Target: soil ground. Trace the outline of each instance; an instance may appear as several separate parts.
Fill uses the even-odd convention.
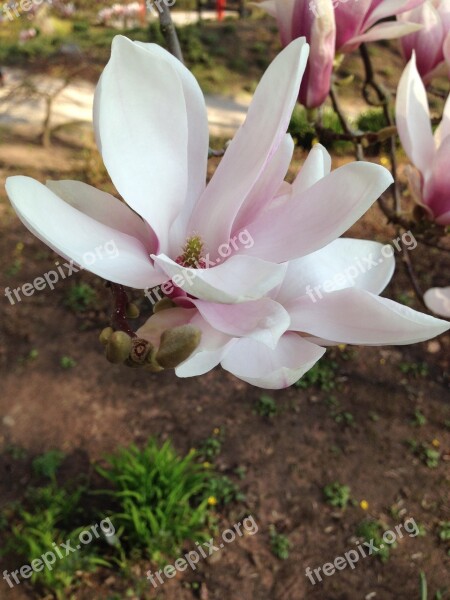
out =
[[[197,379],[178,380],[171,372],[156,375],[107,364],[97,341],[98,332],[108,323],[109,297],[101,281],[84,272],[58,283],[53,291],[40,291],[12,306],[2,294],[0,333],[1,392],[0,397],[0,504],[21,499],[30,481],[30,458],[54,447],[67,452],[71,472],[87,470],[91,462],[120,445],[143,444],[150,435],[170,437],[181,453],[199,445],[217,426],[224,435],[217,467],[239,484],[247,499],[220,514],[222,531],[246,512],[253,515],[259,527],[258,534],[237,540],[215,556],[216,560],[202,562],[196,571],[179,574],[155,592],[151,588],[131,596],[127,590],[141,588],[148,564],[136,564],[128,577],[106,570],[87,576],[74,598],[81,600],[134,597],[170,600],[363,600],[409,600],[419,598],[419,572],[426,573],[430,599],[440,590],[444,599],[450,588],[448,551],[438,536],[440,522],[450,521],[449,490],[450,431],[449,386],[449,336],[407,347],[333,349],[326,355],[337,364],[330,391],[315,385],[303,390],[295,387],[270,393],[277,403],[278,413],[269,419],[254,412],[262,392],[217,369]],[[0,289],[18,287],[51,269],[57,257],[25,230],[7,203],[3,183],[6,176],[23,172],[38,179],[79,177],[94,183],[105,178],[93,151],[83,151],[86,132],[57,136],[51,149],[43,149],[28,135],[4,130],[0,150]],[[373,556],[360,560],[355,569],[346,569],[311,585],[304,569],[318,567],[353,548],[358,524],[370,515],[392,529],[410,516],[421,526],[422,536],[401,538],[385,564]],[[448,284],[448,259],[422,244],[410,253],[424,286]],[[349,236],[389,242],[396,234],[376,206],[349,232]],[[97,301],[85,312],[75,312],[65,305],[72,283],[87,282],[97,291]],[[385,295],[419,309],[399,256],[397,272]],[[331,507],[324,501],[323,486],[335,481],[348,485],[356,502],[343,511]],[[411,439],[440,449],[441,456],[437,468],[428,468],[406,442]],[[277,559],[270,550],[270,524],[289,538],[292,546],[287,560]],[[11,590],[0,581],[0,597],[15,600],[41,597],[24,583]],[[384,54],[380,47],[377,68],[386,63],[397,65],[402,61],[394,49]],[[8,450],[16,446],[26,449],[29,459],[20,460]],[[77,365],[69,370],[59,366],[62,355],[72,357]],[[421,428],[413,423],[416,409],[427,418]],[[149,313],[145,298],[134,292],[135,300]],[[295,166],[304,161],[304,151],[297,149]],[[245,477],[240,481],[235,469],[245,469]],[[345,421],[336,417],[343,412],[353,416]],[[366,511],[358,504],[364,499],[368,504]],[[352,157],[339,157],[336,166]],[[34,359],[29,358],[32,350],[39,351]],[[217,160],[210,161],[211,173]]]

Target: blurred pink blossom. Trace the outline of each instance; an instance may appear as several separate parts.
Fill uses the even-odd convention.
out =
[[[412,56],[401,77],[398,87],[396,105],[396,119],[399,136],[404,149],[415,168],[408,168],[407,173],[412,195],[417,203],[424,207],[430,218],[435,220],[439,225],[450,225],[450,95],[447,100],[441,122],[433,137],[428,102],[425,88],[416,66],[415,52]]]

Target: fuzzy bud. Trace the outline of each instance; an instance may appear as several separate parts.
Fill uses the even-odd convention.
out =
[[[174,368],[189,357],[199,344],[201,336],[201,331],[191,325],[183,325],[178,327],[164,331],[161,336],[161,340],[159,349],[155,357],[158,364],[165,368]]]
[[[134,319],[139,317],[140,313],[139,309],[136,304],[132,303],[128,303],[126,307],[126,314],[127,318]]]
[[[106,357],[109,362],[116,364],[123,363],[129,356],[132,346],[132,340],[124,331],[116,331],[109,336],[106,348]]]
[[[102,345],[106,346],[108,343],[108,341],[113,333],[113,329],[110,327],[108,327],[103,329],[99,336],[99,340]]]
[[[154,305],[153,312],[155,314],[160,311],[176,307],[176,305],[170,298],[166,297],[160,300]]]

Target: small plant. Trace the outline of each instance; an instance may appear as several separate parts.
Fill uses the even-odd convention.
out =
[[[334,482],[327,485],[323,488],[323,492],[327,503],[332,506],[345,509],[347,506],[350,499],[350,489],[348,486],[340,484],[339,482]]]
[[[5,544],[0,551],[0,555],[11,553],[20,557],[24,564],[28,564],[64,543],[70,540],[73,548],[77,547],[76,540],[83,527],[72,527],[76,521],[81,525],[82,513],[80,509],[80,498],[84,491],[80,486],[71,492],[57,486],[54,482],[40,488],[30,488],[23,504],[19,503],[5,508],[1,515],[7,517],[10,527]],[[33,571],[30,579],[31,583],[43,590],[51,592],[59,599],[67,598],[66,590],[77,582],[82,572],[93,570],[99,565],[108,566],[109,563],[96,553],[95,544],[91,544],[78,551],[64,555],[53,563],[52,569],[45,568],[39,571]],[[49,460],[47,453],[44,463]]]
[[[335,379],[337,367],[337,362],[326,359],[322,359],[315,364],[295,385],[302,389],[306,389],[314,385],[325,391],[331,391],[335,386]]]
[[[168,440],[161,446],[152,437],[142,451],[134,445],[122,449],[108,457],[105,468],[98,467],[99,474],[112,485],[112,489],[104,490],[117,506],[117,510],[110,515],[118,530],[123,532],[122,539],[128,549],[142,550],[153,560],[160,562],[167,556],[175,556],[180,553],[182,544],[187,540],[201,541],[207,538],[209,530],[213,521],[208,502],[211,488],[211,470],[196,462],[198,455],[193,450],[184,457],[179,456]]]
[[[278,533],[274,525],[271,525],[269,530],[270,538],[270,542],[271,550],[274,555],[281,560],[285,560],[288,559],[291,546],[289,539],[284,534]]]
[[[63,461],[65,457],[64,453],[58,450],[51,450],[34,459],[32,465],[34,473],[38,476],[49,478],[50,480],[55,481],[56,473]]]
[[[262,394],[257,403],[256,409],[256,413],[261,416],[266,417],[271,417],[277,414],[277,406],[275,400],[270,396],[266,394]]]
[[[222,447],[222,443],[221,439],[219,435],[212,435],[204,440],[200,445],[198,451],[199,456],[205,461],[212,461],[220,452]]]
[[[414,414],[412,421],[413,425],[420,427],[424,426],[427,422],[427,420],[425,416],[419,409],[415,409]]]
[[[70,308],[76,312],[81,312],[86,310],[93,306],[97,296],[95,291],[88,283],[78,283],[71,286],[66,295],[65,304]]]
[[[334,417],[335,422],[341,424],[345,426],[353,426],[355,421],[354,417],[351,412],[345,411],[340,411],[335,414]]]
[[[390,548],[396,548],[396,542],[386,544],[383,539],[384,528],[383,524],[378,521],[372,520],[366,520],[361,522],[357,528],[357,535],[369,543],[373,540],[373,544],[376,549],[373,553],[374,555],[379,557],[382,562],[386,562],[389,558],[390,554]]]
[[[62,356],[60,360],[60,366],[64,369],[70,369],[75,367],[77,363],[74,359],[68,356]]]
[[[441,541],[446,541],[444,542],[450,541],[450,521],[445,521],[447,522],[441,522],[438,534]]]
[[[217,504],[224,505],[234,502],[240,502],[245,501],[245,495],[240,490],[236,484],[231,481],[228,477],[215,475],[211,479],[208,490],[208,497],[215,499]]]
[[[408,443],[411,449],[415,455],[419,457],[422,462],[429,468],[437,468],[439,465],[441,455],[439,451],[425,443],[419,443],[414,440],[409,440]]]
[[[425,362],[417,363],[403,362],[399,364],[399,368],[402,373],[416,377],[427,377],[429,374],[429,370],[428,366]]]

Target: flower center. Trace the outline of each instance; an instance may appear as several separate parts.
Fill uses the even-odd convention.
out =
[[[175,261],[178,264],[185,267],[194,268],[203,268],[206,263],[204,258],[202,255],[204,248],[204,244],[199,235],[193,235],[187,239],[185,245],[184,245],[182,254],[177,257]]]

